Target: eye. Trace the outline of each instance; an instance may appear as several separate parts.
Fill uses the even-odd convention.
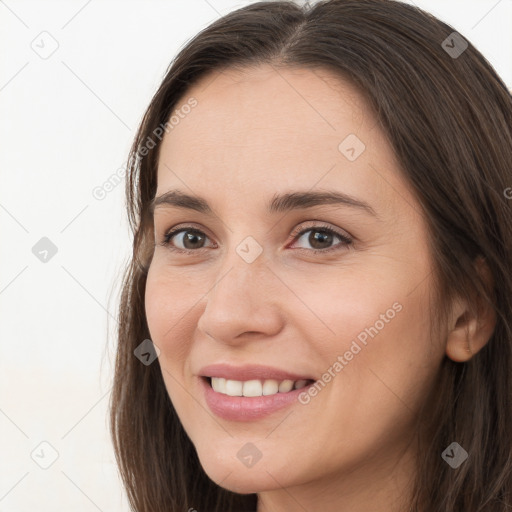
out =
[[[161,245],[168,246],[172,250],[179,252],[189,252],[203,248],[204,241],[208,238],[203,232],[190,226],[170,230],[170,231],[165,234]],[[184,246],[183,248],[175,247],[173,242],[172,246],[170,241],[175,239],[179,240],[178,243]]]
[[[303,240],[313,248],[311,249],[298,248],[300,250],[304,250],[315,253],[324,253],[340,249],[340,248],[348,246],[353,242],[351,238],[327,226],[321,225],[315,225],[306,229],[304,229],[294,236],[294,240]],[[342,242],[332,246],[333,241],[336,237]],[[311,233],[306,238],[307,233]]]
[[[311,249],[298,247],[298,250],[316,253],[324,253],[340,249],[349,246],[354,241],[346,235],[330,227],[323,225],[314,225],[293,234],[293,241],[304,239],[306,243],[310,244]],[[204,244],[209,238],[204,232],[191,226],[186,226],[171,229],[165,234],[161,244],[178,253],[189,253],[206,248]],[[336,238],[341,242],[333,246],[331,245]],[[311,233],[308,237],[304,237],[307,233]]]

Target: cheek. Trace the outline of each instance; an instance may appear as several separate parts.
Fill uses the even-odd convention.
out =
[[[344,354],[345,359],[352,358],[343,371],[351,389],[356,390],[359,402],[354,404],[354,410],[364,406],[368,420],[378,411],[384,422],[393,417],[405,414],[404,419],[413,411],[417,413],[422,407],[430,389],[434,382],[439,365],[443,357],[443,351],[431,337],[426,297],[421,292],[416,295],[395,295],[400,299],[394,302],[386,301],[373,310],[374,316],[359,326],[355,326],[349,338],[351,345]],[[355,355],[351,354],[360,351]]]
[[[409,295],[410,285],[409,281],[397,272],[390,272],[380,274],[370,267],[362,270],[354,269],[337,272],[332,269],[325,269],[325,273],[316,273],[313,279],[289,276],[288,281],[294,282],[294,293],[301,298],[302,305],[290,295],[290,300],[295,306],[292,312],[295,322],[300,322],[305,333],[311,336],[310,342],[327,355],[333,351],[348,350],[352,340],[357,339],[362,346],[375,337],[384,338],[386,332],[390,333],[394,330],[393,342],[399,343],[401,338],[399,334],[405,328],[408,332],[424,330],[426,299],[419,291]]]
[[[154,271],[154,267],[151,266],[148,273],[145,291],[145,312],[149,330],[151,335],[151,339],[156,343],[161,343],[164,332],[169,329],[169,315],[173,315],[173,308],[169,308],[170,302],[170,297],[169,288],[159,274]]]
[[[151,338],[159,347],[162,352],[160,360],[173,365],[185,358],[189,350],[189,344],[183,343],[183,337],[193,315],[193,309],[197,299],[197,295],[187,283],[187,278],[174,271],[170,272],[156,260],[150,267],[147,278],[145,292],[145,311]],[[168,354],[172,354],[172,358],[168,358]]]
[[[146,283],[145,296],[145,309],[147,321],[152,341],[158,346],[161,351],[158,360],[167,392],[175,408],[179,413],[183,423],[188,424],[187,418],[197,417],[198,413],[194,409],[195,402],[191,400],[188,388],[184,386],[185,378],[188,368],[191,343],[187,342],[194,328],[192,323],[194,305],[197,301],[197,294],[186,285],[187,281],[174,269],[172,273],[159,263],[158,258],[150,267]]]
[[[315,314],[303,310],[295,312],[295,322],[301,324],[301,329],[315,350],[310,359],[319,362],[315,366],[332,390],[336,389],[336,396],[344,396],[344,400],[351,400],[347,395],[347,388],[357,392],[357,402],[378,405],[374,398],[387,393],[391,395],[395,392],[408,403],[419,404],[427,389],[432,383],[443,355],[442,344],[430,338],[429,281],[425,280],[420,286],[406,273],[395,268],[393,271],[363,275],[357,272],[345,273],[337,283],[330,279],[315,279],[315,286],[303,286],[299,295]],[[326,283],[319,292],[318,283]]]

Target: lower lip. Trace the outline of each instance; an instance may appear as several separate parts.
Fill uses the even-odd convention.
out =
[[[256,397],[232,397],[221,393],[215,392],[206,379],[200,377],[201,384],[204,390],[204,394],[207,405],[214,414],[226,420],[237,421],[251,421],[263,418],[298,401],[298,396],[309,388],[313,383],[300,389],[293,390],[286,393],[279,393],[272,395]]]

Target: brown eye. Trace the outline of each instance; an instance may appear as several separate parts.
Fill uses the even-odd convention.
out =
[[[311,247],[311,249],[304,249],[314,252],[328,252],[351,244],[352,240],[346,236],[330,228],[321,226],[315,226],[301,231],[295,238],[295,240],[299,240],[304,239]],[[333,246],[333,242],[336,238],[342,242],[337,244]],[[304,236],[309,232],[309,236]]]
[[[203,233],[197,229],[185,228],[179,228],[166,234],[163,241],[164,245],[170,245],[172,240],[172,246],[179,245],[173,248],[179,251],[191,251],[204,248],[205,240],[209,238]]]
[[[297,249],[315,253],[324,253],[340,249],[348,246],[352,243],[352,239],[345,235],[329,227],[320,225],[318,226],[313,226],[303,230],[294,236],[294,241],[303,239],[312,248],[306,248],[300,247]],[[196,228],[190,226],[186,227],[176,228],[165,234],[162,244],[175,252],[189,253],[203,249],[207,247],[205,243],[209,238],[206,234]],[[338,239],[339,243],[333,245],[333,242]],[[304,236],[309,232],[309,236]]]

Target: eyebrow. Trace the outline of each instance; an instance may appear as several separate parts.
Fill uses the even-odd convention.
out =
[[[274,195],[267,205],[267,209],[268,213],[273,214],[285,212],[293,210],[309,208],[320,205],[344,205],[364,211],[376,217],[378,217],[373,208],[365,202],[349,195],[338,191],[296,191],[278,195]],[[201,197],[187,194],[179,190],[170,190],[155,198],[149,203],[149,211],[154,214],[155,208],[169,206],[197,211],[207,215],[213,215],[213,212],[207,201]]]

